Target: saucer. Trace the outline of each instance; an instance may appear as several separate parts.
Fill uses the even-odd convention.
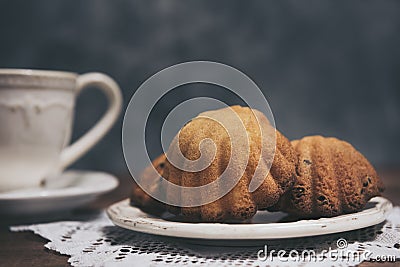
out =
[[[48,213],[64,211],[78,207],[91,201],[100,195],[110,191],[118,186],[118,182],[117,178],[110,174],[102,172],[70,170],[63,173],[46,182],[46,185],[36,188],[29,188],[0,193],[0,214],[19,215],[28,215]]]

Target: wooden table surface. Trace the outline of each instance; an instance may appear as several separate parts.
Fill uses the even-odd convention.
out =
[[[20,232],[16,233],[8,231],[10,225],[26,224],[29,219],[13,218],[2,216],[0,224],[0,266],[69,266],[68,261],[68,256],[61,255],[56,252],[49,250],[44,247],[46,240],[30,232]],[[129,175],[120,175],[120,184],[118,188],[112,192],[102,196],[89,205],[74,212],[78,213],[83,212],[87,212],[94,209],[102,209],[115,202],[129,197],[132,180]],[[386,190],[384,196],[391,200],[394,205],[400,205],[400,168],[381,168],[377,170],[386,186]],[[359,266],[400,266],[400,263],[382,263],[378,264],[374,263],[364,262]]]

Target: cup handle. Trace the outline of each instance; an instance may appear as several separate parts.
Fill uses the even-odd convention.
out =
[[[81,90],[91,86],[98,88],[105,94],[109,102],[108,109],[99,121],[86,133],[76,141],[74,143],[63,149],[60,156],[60,168],[63,170],[82,156],[98,142],[111,128],[119,116],[122,106],[122,95],[119,86],[113,79],[106,75],[101,73],[89,73],[78,76],[77,80],[77,92],[79,93]]]

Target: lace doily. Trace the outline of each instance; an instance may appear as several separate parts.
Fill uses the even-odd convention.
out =
[[[354,252],[369,252],[369,260],[391,261],[400,259],[400,207],[394,207],[384,223],[363,229],[342,233],[313,237],[278,240],[266,240],[264,245],[241,247],[229,247],[198,245],[184,242],[181,240],[144,234],[123,229],[113,225],[104,212],[94,218],[84,220],[66,221],[25,226],[12,226],[11,231],[25,231],[29,230],[49,240],[45,247],[70,256],[68,262],[75,266],[190,266],[194,265],[205,266],[289,266],[353,266],[365,260],[361,257],[347,257]],[[294,250],[299,254],[307,250],[313,250],[317,254],[312,258],[296,258],[296,254],[287,255]],[[323,250],[329,250],[329,248],[341,252],[340,257],[334,257],[323,254]],[[284,250],[289,253],[278,258],[279,250]],[[262,258],[265,249],[267,245],[269,258]],[[276,250],[270,256],[271,250]]]

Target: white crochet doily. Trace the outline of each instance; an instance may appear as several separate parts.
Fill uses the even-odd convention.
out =
[[[363,255],[367,255],[371,261],[375,259],[391,261],[395,258],[400,259],[400,207],[395,207],[388,216],[385,222],[375,226],[353,231],[322,236],[281,240],[277,241],[266,240],[268,254],[274,249],[273,256],[259,259],[265,255],[258,252],[265,249],[264,244],[251,247],[229,247],[196,245],[184,242],[180,240],[143,234],[114,226],[103,212],[94,218],[24,226],[12,226],[11,231],[25,231],[29,230],[49,240],[45,247],[70,256],[68,261],[74,266],[188,266],[196,265],[207,266],[342,266],[350,266],[355,265],[363,261],[362,257],[346,257],[352,253],[357,252]],[[317,258],[310,259],[305,253],[303,257],[296,257],[306,250],[312,250],[316,252]],[[338,252],[339,257],[332,254],[322,256],[322,251],[330,249]],[[278,250],[286,250],[286,254],[278,259]],[[291,258],[287,255],[292,250]],[[370,253],[362,254],[365,250]]]

